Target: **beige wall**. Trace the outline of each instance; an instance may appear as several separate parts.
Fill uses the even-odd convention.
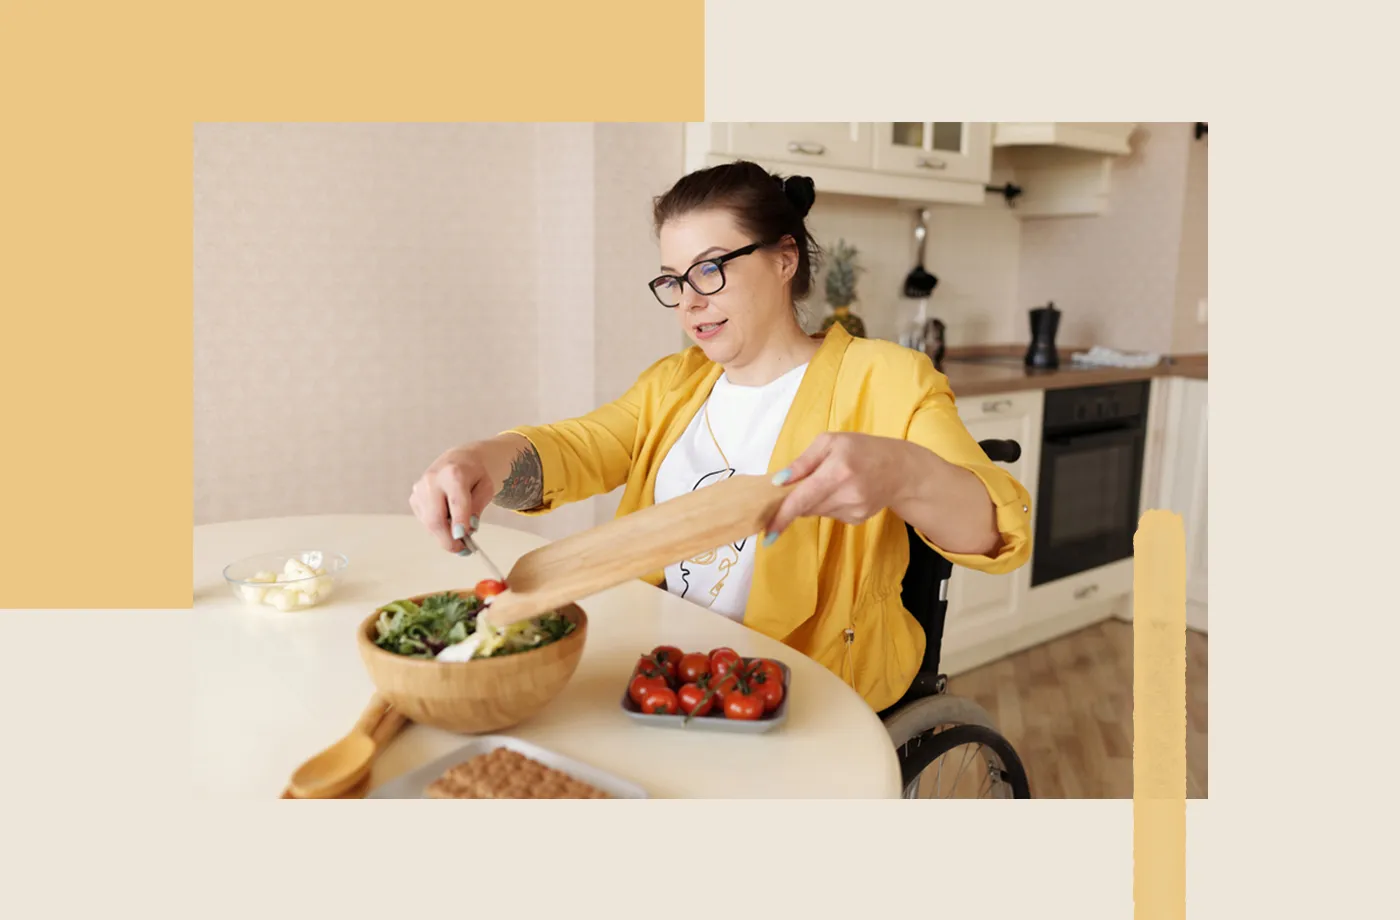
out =
[[[1200,303],[1208,299],[1208,137],[1190,143],[1185,183],[1181,247],[1171,350],[1176,353],[1199,353],[1208,351],[1208,323],[1200,320]]]
[[[1117,348],[1170,352],[1181,344],[1204,348],[1205,329],[1196,329],[1196,302],[1205,293],[1205,150],[1192,136],[1193,122],[1141,124],[1131,140],[1133,153],[1114,162],[1109,213],[1094,217],[1057,218],[1027,221],[1022,230],[1019,293],[1027,307],[1053,300],[1063,313],[1058,341],[1071,345],[1102,344]],[[1193,176],[1190,231],[1183,240],[1183,218],[1187,211],[1188,165]],[[1190,278],[1179,298],[1178,276],[1185,268]]]
[[[676,347],[675,319],[649,301],[644,285],[655,260],[648,216],[650,198],[674,181],[681,162],[681,129],[675,125],[246,125],[199,125],[194,136],[195,352],[195,523],[263,516],[347,512],[405,512],[410,485],[434,456],[450,445],[515,425],[572,415],[618,394],[640,369]],[[530,522],[513,521],[554,537],[610,513],[606,498]]]
[[[985,207],[935,206],[931,208],[925,267],[940,279],[928,306],[929,314],[946,322],[949,341],[964,343],[1018,340],[1024,336],[1016,322],[1021,222],[995,198]],[[916,317],[918,303],[902,297],[905,278],[915,264],[917,208],[885,201],[839,196],[819,195],[809,224],[819,243],[830,250],[841,237],[859,249],[861,263],[867,270],[857,282],[859,303],[855,309],[872,336],[898,340],[900,329]],[[815,327],[826,314],[824,278],[819,278],[809,310]]]
[[[595,300],[600,306],[595,317],[595,367],[593,397],[595,405],[619,397],[645,366],[685,344],[676,313],[660,306],[645,285],[657,274],[659,261],[652,225],[652,199],[675,183],[683,166],[683,130],[679,124],[609,124],[596,126],[595,195]],[[593,500],[595,521],[601,522],[614,516],[621,491]]]

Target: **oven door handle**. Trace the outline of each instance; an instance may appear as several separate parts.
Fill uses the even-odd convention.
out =
[[[1096,443],[1106,445],[1116,442],[1125,444],[1134,442],[1140,435],[1140,429],[1133,427],[1122,427],[1088,433],[1081,433],[1073,435],[1048,435],[1044,437],[1044,443],[1058,447],[1073,447],[1089,443]]]

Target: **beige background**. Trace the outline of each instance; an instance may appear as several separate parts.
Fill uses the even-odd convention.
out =
[[[988,35],[985,8],[914,4],[862,11],[833,0],[756,4],[709,0],[705,43],[707,117],[718,119],[794,117],[838,118],[929,104],[930,84],[955,83],[947,104],[996,118],[1007,110],[1111,119],[1132,111],[1196,109],[1219,119],[1217,216],[1229,254],[1212,279],[1231,305],[1214,330],[1230,357],[1212,369],[1212,401],[1221,411],[1211,470],[1225,482],[1211,511],[1217,525],[1240,540],[1212,582],[1212,598],[1234,610],[1234,626],[1211,635],[1221,667],[1212,681],[1214,799],[1187,803],[1189,916],[1227,915],[1242,902],[1280,918],[1369,909],[1392,893],[1383,846],[1369,846],[1377,815],[1376,798],[1347,788],[1334,795],[1300,795],[1297,771],[1259,769],[1261,757],[1309,723],[1332,725],[1338,738],[1374,736],[1400,630],[1394,617],[1376,616],[1393,592],[1388,565],[1361,564],[1336,580],[1323,629],[1315,595],[1276,575],[1280,559],[1296,558],[1299,533],[1367,534],[1368,559],[1393,559],[1400,536],[1376,524],[1373,504],[1347,501],[1259,501],[1260,495],[1287,495],[1335,457],[1335,440],[1302,439],[1260,464],[1258,431],[1285,431],[1301,415],[1329,419],[1336,431],[1368,430],[1376,421],[1371,400],[1337,400],[1338,388],[1362,393],[1384,384],[1398,316],[1386,301],[1395,189],[1381,182],[1374,194],[1288,194],[1301,166],[1284,126],[1301,130],[1297,100],[1326,98],[1362,145],[1351,161],[1387,148],[1397,124],[1373,117],[1387,55],[1377,53],[1391,34],[1341,10],[1279,19],[1271,41],[1261,42],[1250,10],[1202,9],[1133,10],[1076,17],[1035,4],[1005,10],[1009,27]],[[43,699],[43,706],[17,706],[10,736],[44,754],[6,759],[10,790],[65,789],[64,798],[16,794],[6,824],[26,839],[25,886],[9,886],[6,900],[18,915],[102,910],[116,897],[141,898],[148,917],[188,917],[195,898],[207,916],[247,916],[276,899],[286,910],[372,917],[404,908],[400,889],[344,883],[347,866],[363,865],[366,838],[410,839],[439,850],[461,843],[462,828],[422,809],[384,809],[190,808],[179,781],[190,666],[185,612],[8,611],[2,683],[11,698]],[[506,852],[537,844],[543,826],[558,849],[583,856],[559,862],[556,882],[530,893],[534,910],[587,914],[616,900],[618,857],[639,828],[727,808],[726,820],[776,822],[790,833],[773,871],[745,883],[739,895],[755,908],[835,916],[902,911],[910,894],[892,880],[922,876],[936,859],[940,911],[1033,911],[1051,917],[1126,917],[1132,909],[1130,804],[1123,802],[1044,801],[1016,810],[947,807],[922,822],[897,809],[867,805],[656,802],[602,825],[583,812],[522,819],[511,803],[484,803],[472,813],[472,830]],[[52,124],[92,137],[95,121],[130,139],[133,159],[185,148],[184,113],[149,118],[151,68],[127,67],[134,45],[103,29],[75,50],[71,94],[56,99],[53,81],[35,84],[45,153],[56,163],[53,187],[114,159],[110,148],[53,144]],[[408,76],[389,80],[381,99],[359,100],[325,59],[324,33],[289,35],[280,16],[274,24],[249,17],[248,35],[276,36],[302,66],[326,108],[305,112],[369,118],[401,104],[442,115],[453,108],[422,108]],[[1335,385],[1299,388],[1278,400],[1259,399],[1260,380],[1281,373],[1274,356],[1296,353],[1297,331],[1315,323],[1320,304],[1344,312],[1344,322],[1317,324],[1307,372]],[[152,46],[171,50],[174,72],[185,73],[183,55],[228,49],[221,61],[246,61],[250,50],[219,21],[185,41],[165,33]],[[257,102],[240,69],[229,67],[222,103],[250,116],[269,116],[283,100]],[[829,65],[801,68],[802,93],[754,92],[793,79],[791,55],[773,54],[773,34]],[[1334,694],[1294,694],[1281,706],[1278,689],[1297,682],[1299,661],[1313,664]],[[627,877],[634,901],[675,894],[673,877],[639,871]],[[33,649],[79,633],[60,670]],[[140,751],[104,762],[103,795],[92,787],[92,750]],[[67,833],[62,809],[86,791],[83,834]],[[214,873],[233,863],[257,885],[215,888]],[[829,885],[770,884],[771,879],[805,878],[838,865]],[[483,903],[519,904],[519,893],[486,887]],[[882,843],[831,854],[836,828],[841,839]],[[70,865],[86,855],[88,885],[72,885]],[[78,236],[82,257],[106,247],[100,235]],[[205,71],[181,101],[209,99]],[[1313,48],[1319,67],[1296,67],[1297,47]],[[380,48],[419,47],[408,35],[389,34]],[[161,886],[144,882],[153,865],[167,871]],[[942,42],[931,62],[931,35],[970,39]],[[465,83],[450,67],[436,85]],[[263,71],[286,80],[276,61]],[[1273,833],[1285,812],[1289,833]]]
[[[644,367],[683,344],[674,315],[656,305],[643,286],[657,268],[649,205],[683,170],[680,124],[213,124],[197,126],[194,141],[194,522],[315,513],[405,511],[410,484],[446,447],[517,425],[572,417],[620,394]],[[1065,313],[1060,342],[1167,351],[1204,351],[1206,330],[1195,315],[1206,286],[1206,144],[1192,141],[1190,123],[1157,123],[1138,129],[1133,153],[1115,166],[1110,214],[1099,217],[1022,221],[995,195],[983,207],[933,206],[926,264],[940,279],[929,309],[946,322],[952,345],[1025,341],[1028,309],[1052,298]],[[914,258],[914,208],[887,202],[820,194],[810,224],[820,244],[849,240],[863,253],[857,310],[873,336],[895,338],[918,308],[899,293]],[[515,524],[555,538],[612,516],[618,496],[613,494]],[[814,329],[826,313],[820,280],[804,315]]]

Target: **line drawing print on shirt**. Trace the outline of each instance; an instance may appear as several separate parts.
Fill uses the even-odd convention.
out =
[[[680,563],[679,567],[682,577],[683,589],[679,597],[686,598],[691,586],[689,580],[691,570],[687,567],[687,563],[699,566],[707,566],[714,563],[718,556],[718,550],[709,550]],[[731,559],[728,555],[718,563],[721,576],[710,592],[712,598],[717,597],[723,587],[729,571],[738,560],[738,554],[741,553],[749,538],[745,537],[737,543],[727,545],[724,549],[733,548],[735,553]],[[734,475],[736,471],[730,467],[707,474],[699,479],[692,488],[692,492],[704,486],[726,480]]]
[[[771,474],[772,455],[805,374],[806,365],[800,365],[767,384],[755,387],[735,386],[721,373],[698,412],[683,423],[678,416],[673,423],[684,427],[663,458],[655,480],[654,501],[672,499],[734,476]],[[757,564],[756,533],[666,565],[661,584],[670,593],[741,623]],[[714,421],[725,423],[716,428]]]

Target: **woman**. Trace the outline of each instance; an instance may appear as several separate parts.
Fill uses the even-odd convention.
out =
[[[1022,565],[1030,553],[1029,498],[1021,484],[988,460],[959,419],[947,382],[924,354],[883,341],[854,339],[838,325],[818,339],[806,335],[795,311],[812,287],[815,248],[804,223],[815,196],[810,178],[780,180],[753,163],[739,162],[691,173],[654,203],[662,272],[649,286],[660,304],[671,309],[695,346],[650,366],[621,398],[580,418],[515,431],[446,451],[414,486],[410,506],[446,548],[459,553],[487,503],[533,515],[624,486],[621,515],[737,474],[767,474],[794,487],[763,534],[705,553],[651,575],[650,582],[784,642],[826,666],[858,691],[877,712],[897,701],[912,682],[924,655],[924,632],[901,604],[901,584],[908,557],[906,521],[935,549],[957,564],[998,574]]]

